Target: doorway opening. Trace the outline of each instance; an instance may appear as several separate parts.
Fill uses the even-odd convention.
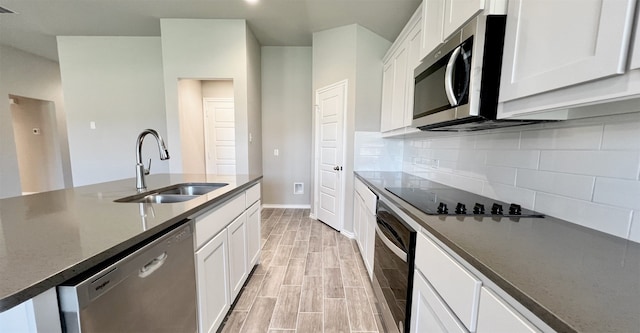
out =
[[[178,88],[182,158],[183,172],[188,173],[227,175],[236,175],[236,144],[234,93],[233,79],[179,79]]]
[[[59,137],[57,131],[56,111],[54,102],[13,95],[9,95],[9,100],[20,179],[22,194],[29,194],[60,189],[64,188],[64,176]]]

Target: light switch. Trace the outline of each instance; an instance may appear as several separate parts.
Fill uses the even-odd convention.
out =
[[[279,149],[274,149],[274,153],[273,151],[274,156],[279,156]]]
[[[96,125],[95,121],[90,121],[90,129],[96,129]]]

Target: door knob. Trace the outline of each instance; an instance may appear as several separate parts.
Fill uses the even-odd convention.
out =
[[[340,166],[335,166],[333,169],[333,170],[338,171],[342,170],[342,167]]]

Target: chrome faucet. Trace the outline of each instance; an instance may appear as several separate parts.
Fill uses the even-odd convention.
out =
[[[166,160],[170,158],[168,151],[162,138],[155,130],[151,129],[146,129],[140,133],[137,139],[136,164],[136,186],[139,192],[143,192],[146,188],[145,175],[149,175],[151,164],[151,160],[149,160],[149,167],[146,169],[142,161],[142,145],[144,138],[148,133],[155,137],[156,141],[157,141],[161,160]]]

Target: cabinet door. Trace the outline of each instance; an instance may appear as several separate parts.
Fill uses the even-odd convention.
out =
[[[481,293],[478,320],[477,333],[498,333],[521,332],[541,332],[525,319],[516,311],[508,305],[499,297],[485,287],[481,287]]]
[[[365,235],[365,252],[364,256],[365,264],[371,281],[373,278],[374,251],[375,241],[376,216],[367,210],[365,205],[365,210],[363,214],[365,221],[361,222],[366,226]]]
[[[630,33],[632,26],[634,0],[584,0],[538,1],[510,0],[508,6],[508,11],[500,93],[500,102],[508,101],[624,72]]]
[[[231,295],[233,301],[241,289],[248,274],[247,267],[248,267],[247,248],[247,227],[246,229],[247,214],[243,213],[228,226],[229,254],[229,276]]]
[[[387,63],[383,64],[383,84],[382,91],[381,114],[381,124],[380,128],[381,132],[390,131],[392,128],[391,120],[392,116],[392,109],[394,74],[394,62],[392,57]]]
[[[422,31],[423,29],[422,42],[420,53],[420,59],[423,59],[441,43],[443,42],[443,33],[445,0],[429,0],[423,2]]]
[[[422,20],[418,20],[412,29],[408,37],[408,64],[406,80],[407,82],[407,89],[404,120],[403,126],[410,126],[413,120],[414,90],[414,70],[420,63],[422,58],[420,56],[422,41],[423,30],[422,29]]]
[[[448,38],[456,31],[460,29],[463,25],[477,14],[484,9],[485,4],[485,0],[445,0],[444,28],[443,26],[444,34],[444,39]]]
[[[457,332],[468,332],[450,311],[447,306],[439,297],[422,275],[416,270],[414,274],[414,282],[412,294],[411,325],[411,332],[419,333],[424,332],[436,333]]]
[[[261,225],[261,202],[260,200],[255,203],[248,209],[247,224],[247,240],[248,264],[247,271],[250,272],[254,265],[255,265],[259,262],[261,245],[261,235],[260,231]]]
[[[358,245],[359,247],[361,242],[360,229],[360,218],[361,200],[360,196],[356,190],[354,190],[353,203],[353,211],[354,215],[353,220],[353,228],[354,236]]]
[[[227,234],[227,229],[225,229],[204,245],[201,249],[196,252],[197,276],[197,286],[199,319],[199,332],[204,333],[215,332],[222,321],[230,306],[231,302],[230,294]]]
[[[635,21],[635,29],[634,27],[635,34],[634,38],[632,42],[632,46],[630,66],[630,70],[636,69],[640,69],[640,19]],[[640,17],[640,5],[636,6],[636,10],[638,13],[635,17]]]
[[[392,102],[391,129],[397,129],[403,127],[405,122],[406,97],[408,82],[407,78],[408,60],[408,41],[404,41],[394,54],[394,71]]]

